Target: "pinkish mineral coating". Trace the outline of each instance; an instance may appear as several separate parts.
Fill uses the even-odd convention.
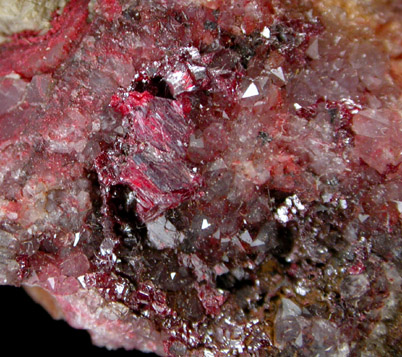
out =
[[[253,355],[344,356],[374,355],[391,356],[401,354],[402,190],[402,140],[400,47],[386,26],[402,22],[401,7],[396,0],[381,8],[381,30],[368,31],[332,21],[333,17],[316,11],[317,2],[283,1],[159,1],[99,0],[89,21],[87,0],[71,0],[63,14],[53,20],[53,29],[43,36],[16,36],[12,42],[0,46],[0,274],[1,284],[40,286],[52,295],[69,324],[89,331],[95,344],[114,348],[139,349],[169,356]]]

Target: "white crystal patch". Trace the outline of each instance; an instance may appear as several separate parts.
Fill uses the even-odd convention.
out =
[[[259,92],[257,86],[252,82],[248,87],[246,91],[244,93],[242,97],[243,99],[246,98],[253,97],[259,95]]]
[[[206,229],[212,225],[206,220],[208,219],[203,219],[201,229]]]
[[[264,28],[261,32],[261,36],[265,37],[265,38],[269,39],[271,35],[270,30],[268,27],[264,27]]]
[[[285,80],[285,75],[284,75],[282,67],[278,67],[278,68],[271,69],[271,73],[281,80],[281,81],[285,82],[286,78]]]

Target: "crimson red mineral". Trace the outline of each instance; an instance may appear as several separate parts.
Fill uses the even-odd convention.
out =
[[[26,286],[54,316],[62,316],[73,327],[87,329],[96,345],[112,348],[138,349],[168,356],[394,356],[402,354],[402,99],[402,41],[402,7],[399,0],[345,1],[209,0],[149,0],[70,0],[60,15],[55,15],[47,34],[27,32],[15,35],[0,48],[0,284]]]

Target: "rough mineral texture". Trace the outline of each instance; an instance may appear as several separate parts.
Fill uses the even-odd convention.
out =
[[[66,0],[11,0],[0,0],[0,42],[2,42],[11,39],[7,36],[20,32],[27,31],[32,31],[32,33],[37,33],[48,30],[50,26],[49,20],[54,11],[59,11],[66,5]]]
[[[88,0],[70,0],[62,13],[54,12],[49,31],[16,33],[0,47],[0,283],[25,287],[56,317],[62,316],[73,327],[87,329],[96,345],[112,348],[138,349],[168,356],[402,356],[402,35],[402,5],[400,0],[304,0],[146,0],[98,0],[89,4]]]

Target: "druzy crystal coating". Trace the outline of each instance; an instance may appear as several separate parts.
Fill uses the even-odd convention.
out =
[[[401,112],[402,44],[398,35],[402,29],[402,8],[399,1],[335,1],[203,0],[197,1],[71,0],[60,14],[54,14],[48,33],[18,33],[0,47],[0,283],[27,287],[52,298],[59,314],[74,327],[87,329],[96,345],[112,348],[138,349],[168,356],[271,356],[294,355],[342,356],[401,355],[402,189],[402,119]]]

